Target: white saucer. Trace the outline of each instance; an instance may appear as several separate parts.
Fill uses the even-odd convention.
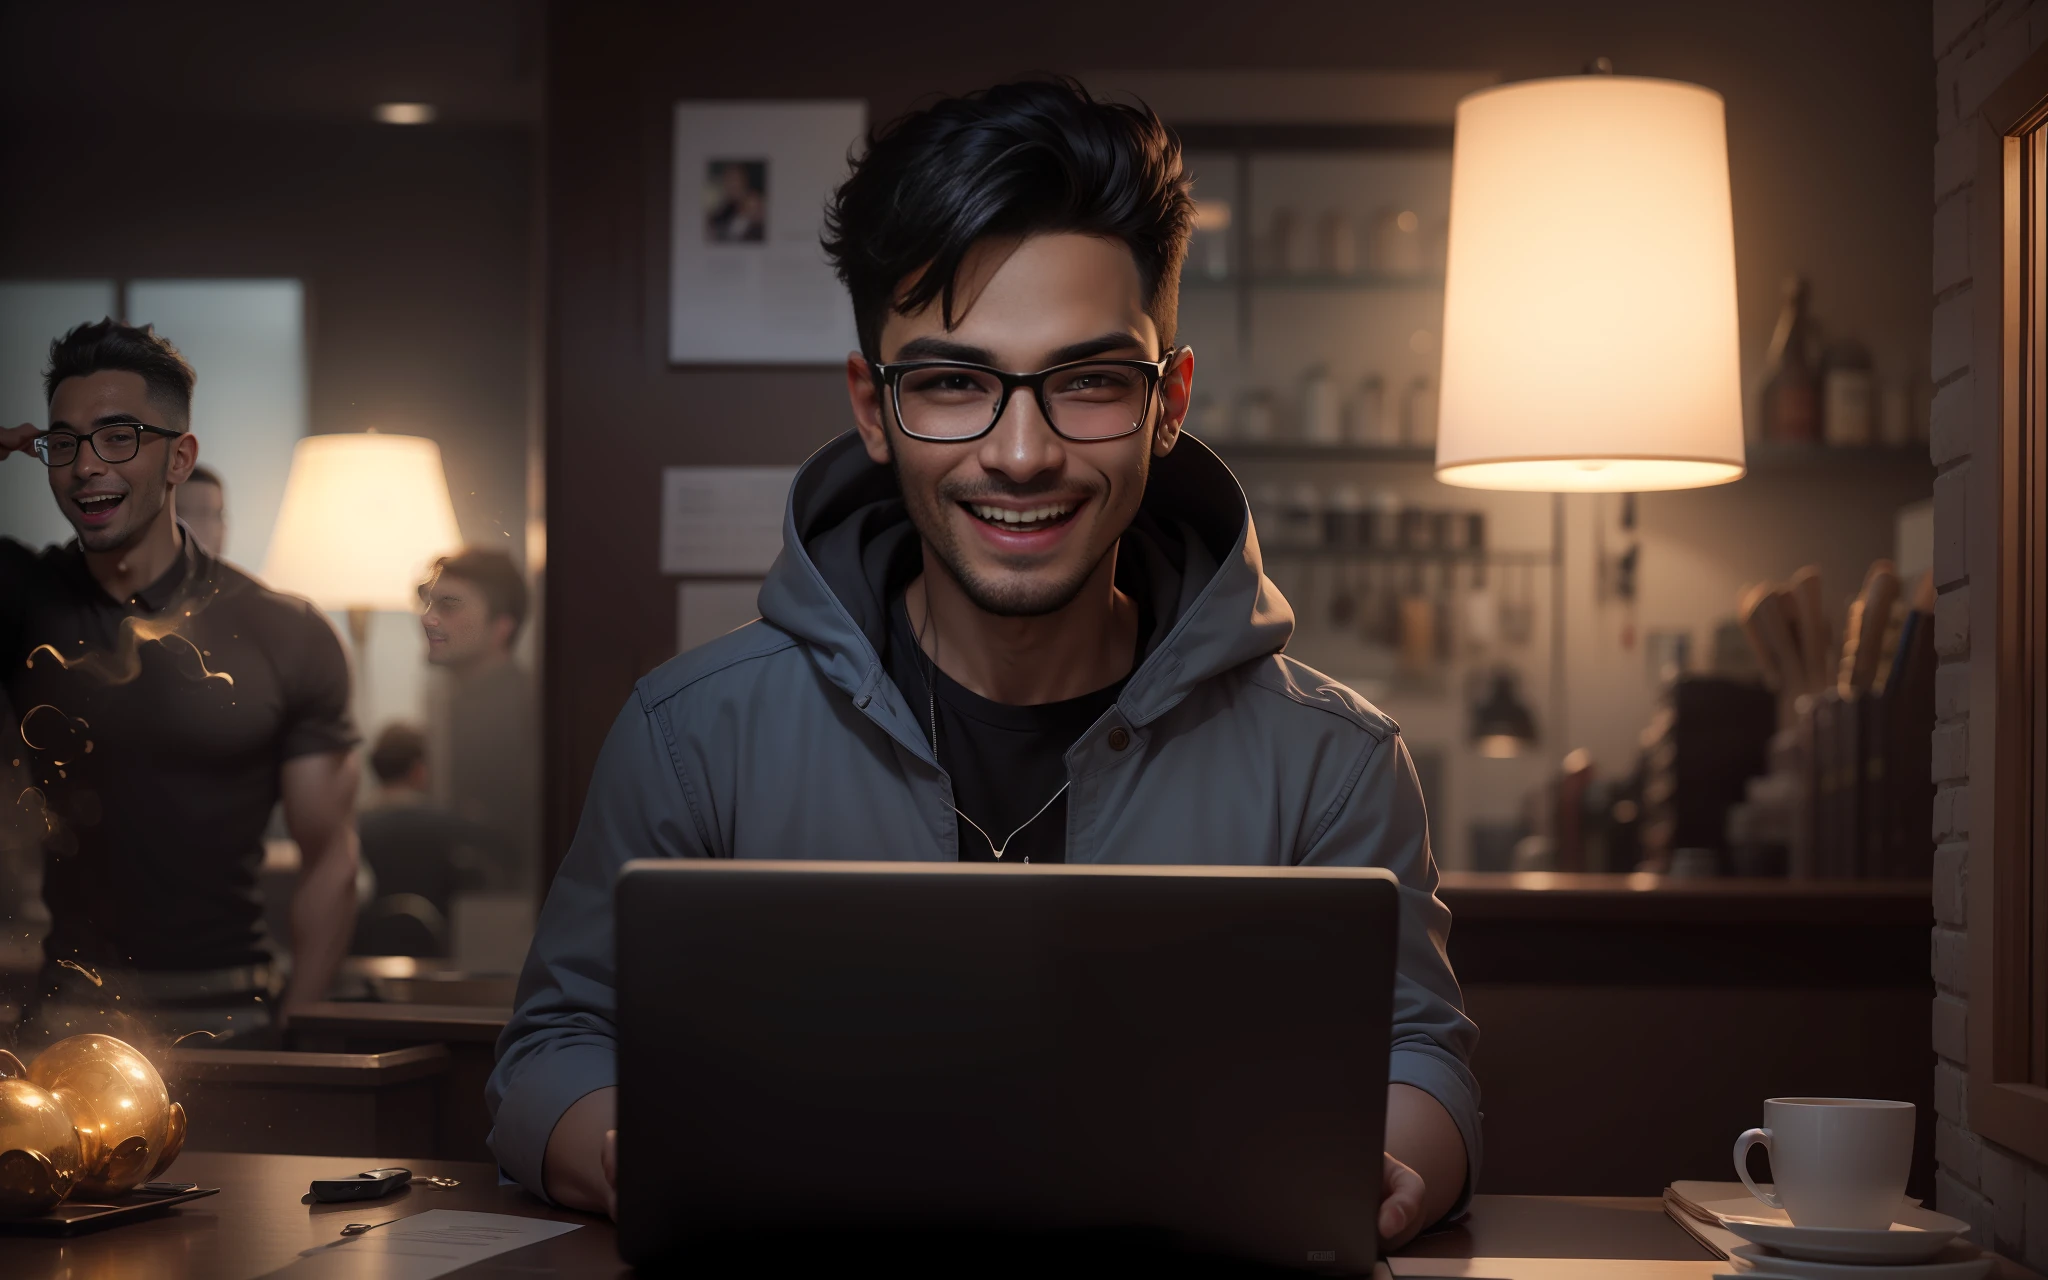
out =
[[[1782,1256],[1754,1243],[1733,1249],[1732,1256],[1750,1268],[1749,1274],[1757,1280],[1869,1280],[1881,1276],[1896,1280],[1979,1280],[1990,1273],[1997,1260],[1964,1241],[1952,1241],[1937,1257],[1918,1264],[1875,1265],[1822,1262]]]
[[[1954,1237],[1970,1230],[1967,1222],[1917,1206],[1901,1206],[1897,1220],[1886,1230],[1795,1226],[1779,1217],[1721,1215],[1722,1226],[1751,1243],[1767,1246],[1786,1257],[1822,1262],[1894,1265],[1927,1261],[1941,1253]]]

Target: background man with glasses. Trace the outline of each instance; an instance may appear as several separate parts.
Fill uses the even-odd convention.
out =
[[[211,554],[176,518],[176,489],[191,477],[200,449],[189,429],[193,371],[171,344],[152,332],[108,320],[78,327],[54,342],[45,379],[50,426],[0,429],[0,463],[21,452],[46,466],[53,498],[78,535],[71,543],[38,551],[0,538],[0,683],[18,721],[21,796],[10,789],[0,819],[25,830],[43,852],[43,898],[50,915],[43,968],[14,1039],[30,1056],[51,1040],[100,1027],[157,1046],[188,1031],[259,1040],[278,1022],[275,1007],[322,998],[353,931],[357,847],[352,811],[357,782],[347,663],[334,630],[309,602],[278,594]],[[291,911],[295,966],[288,983],[273,961],[257,892],[263,832],[277,803],[302,855]]]
[[[1399,1242],[1456,1208],[1478,1160],[1477,1087],[1467,1065],[1476,1036],[1442,951],[1450,917],[1438,898],[1419,783],[1395,725],[1347,688],[1283,656],[1292,613],[1265,576],[1243,491],[1213,453],[1184,434],[1195,356],[1174,344],[1178,279],[1193,216],[1177,143],[1149,111],[1098,102],[1070,83],[1019,83],[937,103],[878,132],[828,209],[826,247],[850,293],[862,346],[845,365],[854,427],[804,464],[789,494],[789,539],[758,597],[763,619],[666,663],[637,685],[599,758],[577,835],[547,899],[489,1091],[499,1162],[528,1188],[581,1208],[611,1201],[614,1098],[612,882],[627,858],[671,856],[1383,866],[1400,877],[1403,903],[1380,1234]]]

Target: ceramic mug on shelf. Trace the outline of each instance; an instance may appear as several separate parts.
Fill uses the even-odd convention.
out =
[[[1899,1208],[1909,1174],[1915,1135],[1915,1109],[1912,1103],[1871,1099],[1806,1097],[1768,1099],[1765,1104],[1766,1127],[1744,1131],[1733,1147],[1736,1171],[1751,1194],[1765,1205],[1783,1210],[1797,1226],[1881,1230],[1889,1228]],[[1768,1193],[1751,1180],[1746,1166],[1750,1147],[1761,1143],[1770,1157],[1774,1190]]]

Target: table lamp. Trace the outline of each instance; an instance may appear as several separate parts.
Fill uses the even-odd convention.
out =
[[[459,549],[461,542],[437,443],[426,438],[371,432],[306,436],[297,443],[263,575],[271,588],[307,597],[324,609],[346,611],[358,663],[364,663],[370,613],[377,610],[412,611],[419,605],[418,589],[436,556]]]
[[[1456,110],[1436,476],[1446,484],[1485,489],[1631,492],[1699,487],[1734,481],[1745,473],[1731,206],[1722,98],[1707,88],[1669,80],[1592,74],[1521,82],[1474,92]]]

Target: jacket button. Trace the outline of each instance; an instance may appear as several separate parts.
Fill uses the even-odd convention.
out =
[[[1107,736],[1108,745],[1114,751],[1120,752],[1126,749],[1130,742],[1130,735],[1126,729],[1120,726],[1112,729]]]

